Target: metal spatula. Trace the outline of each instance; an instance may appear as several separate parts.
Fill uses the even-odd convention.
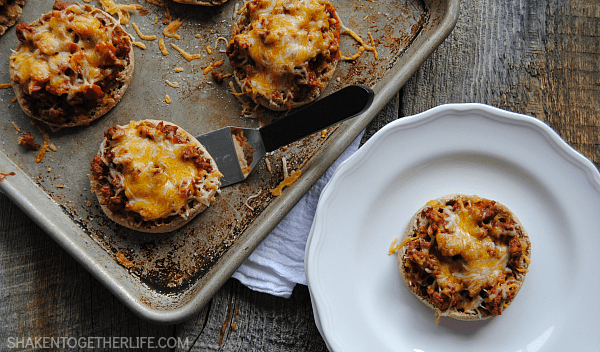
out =
[[[254,149],[251,169],[253,170],[266,153],[292,143],[316,132],[320,131],[345,120],[356,116],[365,111],[371,104],[374,98],[374,93],[370,88],[360,85],[352,85],[338,91],[318,100],[267,125],[259,128],[244,128],[228,126],[196,137],[201,144],[205,146],[211,156],[216,162],[220,172],[224,175],[221,179],[221,188],[244,180],[248,175],[244,176],[236,152],[232,135],[234,129],[241,129],[248,142]]]

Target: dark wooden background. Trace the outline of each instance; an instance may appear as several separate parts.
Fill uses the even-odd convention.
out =
[[[457,27],[367,129],[365,140],[387,123],[399,117],[415,114],[444,103],[478,102],[533,116],[549,124],[572,146],[600,167],[600,0],[463,0]],[[326,347],[314,323],[308,288],[304,286],[297,286],[291,298],[285,299],[251,291],[232,278],[199,314],[185,323],[164,326],[148,323],[133,314],[4,196],[0,194],[0,350],[7,350],[9,338],[26,337],[103,337],[118,336],[133,337],[179,337],[189,342],[187,351],[324,351]]]

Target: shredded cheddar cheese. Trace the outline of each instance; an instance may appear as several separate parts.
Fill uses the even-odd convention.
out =
[[[249,201],[258,197],[262,192],[262,190],[260,190],[255,194],[250,196],[246,199],[245,203],[244,203],[246,207],[247,207],[252,211],[256,210],[255,209],[255,208],[249,205]]]
[[[401,242],[397,244],[398,238],[399,237],[395,237],[393,241],[390,246],[389,253],[389,254],[393,254],[394,253],[401,248],[405,246],[408,242],[418,240],[418,237],[408,237]]]
[[[102,6],[103,10],[112,15],[117,14],[119,18],[120,24],[124,25],[128,24],[130,19],[130,15],[129,11],[139,10],[143,8],[141,5],[125,5],[117,4],[112,0],[99,0]]]
[[[139,28],[135,22],[132,22],[132,25],[137,34],[140,38],[140,39],[149,41],[157,39],[157,36],[155,35],[146,35],[142,34]]]
[[[206,67],[203,71],[204,76],[216,68],[221,67],[224,63],[225,60],[223,59],[215,62],[211,62],[208,67]]]
[[[181,36],[175,32],[178,30],[178,29],[182,24],[184,20],[182,20],[179,18],[171,22],[164,28],[163,33],[166,37],[174,38],[178,40],[181,39]]]
[[[350,29],[342,26],[342,34],[348,34],[357,41],[361,45],[358,50],[353,56],[347,57],[341,54],[341,59],[349,61],[355,60],[362,55],[365,51],[369,51],[373,52],[376,59],[378,59],[378,54],[376,49],[374,46],[374,41],[371,33],[368,33],[371,42],[371,46],[367,45],[360,36]]]
[[[146,45],[140,42],[132,42],[132,44],[141,48],[142,49],[146,49]]]
[[[174,88],[179,88],[180,86],[178,82],[171,82],[168,80],[166,80],[165,83],[170,86]]]
[[[15,131],[22,132],[20,128],[17,126],[15,122],[12,122],[13,127],[17,130]]]
[[[215,44],[214,46],[216,50],[219,46],[219,42],[222,41],[225,43],[225,47],[227,47],[228,42],[226,38],[222,37],[218,37],[216,40]],[[226,49],[219,49],[219,52],[224,53],[226,52]]]
[[[168,104],[172,103],[172,101],[169,95],[167,93],[164,98],[164,102]]]
[[[36,163],[40,163],[43,160],[47,150],[50,144],[50,139],[49,134],[45,128],[39,124],[34,121],[31,121],[31,124],[37,128],[39,130],[43,137],[43,143],[35,159]]]
[[[175,49],[188,61],[190,61],[201,58],[201,54],[192,54],[188,53],[173,43],[169,44]]]
[[[159,38],[159,48],[161,52],[164,56],[167,56],[168,54],[168,52],[163,38]]]
[[[6,89],[11,87],[11,83],[1,83],[0,85],[0,89]]]
[[[296,170],[292,175],[285,178],[284,179],[275,189],[270,189],[269,191],[272,195],[277,196],[281,195],[284,187],[289,186],[290,186],[295,182],[297,181],[301,174],[301,170]]]

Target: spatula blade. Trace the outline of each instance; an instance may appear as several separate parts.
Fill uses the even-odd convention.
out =
[[[221,188],[241,181],[245,179],[239,163],[233,142],[232,135],[230,127],[225,127],[205,134],[197,136],[196,137],[201,144],[205,147],[210,155],[215,160],[220,172],[224,175],[221,178]]]

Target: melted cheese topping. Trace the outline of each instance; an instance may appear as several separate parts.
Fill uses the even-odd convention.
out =
[[[115,55],[115,48],[112,43],[112,35],[113,27],[104,25],[93,15],[94,11],[86,12],[84,7],[77,5],[72,5],[63,11],[53,11],[49,19],[38,26],[32,27],[32,34],[27,34],[26,41],[19,46],[18,50],[11,55],[11,64],[16,73],[17,82],[26,87],[28,94],[41,89],[45,86],[47,90],[56,95],[67,94],[67,100],[71,100],[78,91],[97,97],[104,95],[100,87],[95,85],[113,72],[108,69],[101,68],[107,63],[115,63],[125,65]]]
[[[239,34],[233,39],[239,43],[240,47],[245,48],[256,65],[256,69],[250,69],[247,73],[250,86],[245,88],[250,89],[254,94],[259,93],[268,97],[275,91],[286,91],[291,85],[291,81],[299,75],[307,79],[307,69],[309,61],[321,53],[328,55],[330,46],[337,41],[335,34],[330,31],[330,20],[327,9],[327,1],[321,0],[260,0],[248,5],[252,23],[248,27],[249,31]]]
[[[452,284],[468,290],[471,296],[476,296],[485,286],[492,286],[498,282],[503,282],[509,257],[508,250],[508,245],[500,242],[495,243],[492,238],[486,236],[484,230],[478,226],[477,210],[473,208],[480,203],[472,202],[472,207],[464,208],[463,201],[459,200],[460,207],[453,211],[451,206],[436,204],[433,209],[442,209],[445,223],[436,236],[437,245],[442,255],[448,258],[459,255],[462,259],[461,267],[457,269],[454,261],[440,261],[440,271],[435,275],[439,285],[443,288]]]
[[[210,190],[216,190],[220,184],[218,178],[221,174],[217,171],[208,175],[206,171],[196,167],[193,160],[182,158],[183,150],[189,146],[198,146],[195,142],[180,144],[174,143],[161,132],[155,128],[132,121],[129,125],[119,131],[119,135],[110,142],[114,154],[113,163],[122,166],[122,171],[111,170],[112,180],[121,179],[125,193],[128,199],[127,209],[138,213],[146,220],[155,220],[178,214],[187,216],[188,205],[189,199],[195,199],[207,205],[212,199],[208,198]]]

